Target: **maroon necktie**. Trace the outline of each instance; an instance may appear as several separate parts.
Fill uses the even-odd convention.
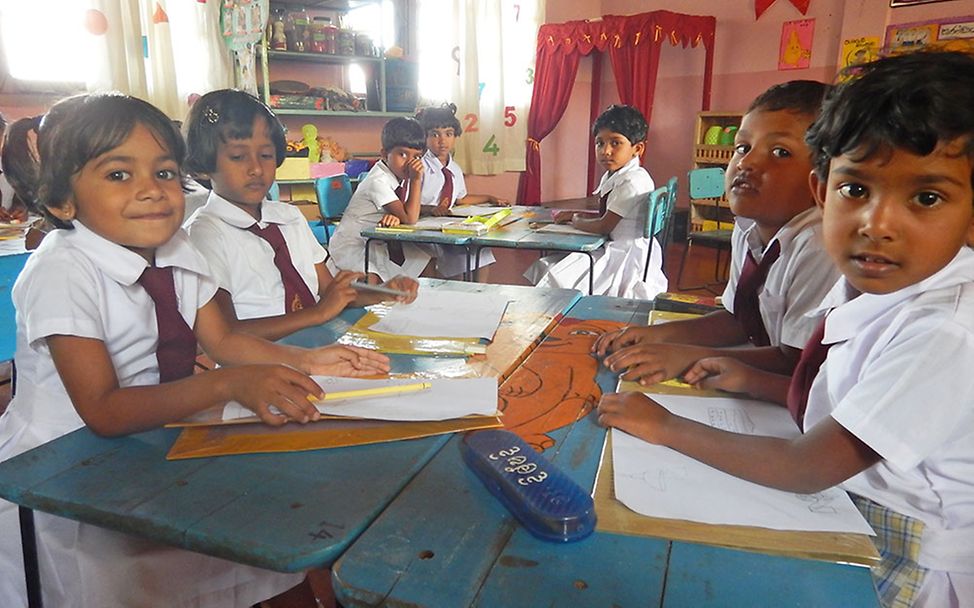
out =
[[[405,261],[405,257],[401,242],[396,241],[387,241],[387,248],[390,261],[401,267]],[[408,189],[407,184],[404,180],[395,190],[395,194],[401,203],[405,204]]]
[[[821,366],[826,359],[830,346],[822,343],[825,331],[825,318],[823,318],[807,342],[792,375],[787,398],[788,410],[801,428],[807,404],[810,390],[813,382]]]
[[[192,375],[196,356],[197,342],[194,334],[179,311],[175,290],[172,267],[159,268],[150,266],[145,268],[138,281],[154,302],[158,329],[158,343],[156,354],[159,369],[160,383],[172,381]]]
[[[774,241],[765,251],[760,264],[755,261],[750,251],[747,252],[745,260],[735,292],[734,301],[734,315],[746,333],[750,342],[756,346],[767,346],[771,344],[760,313],[759,292],[764,284],[770,268],[778,259],[780,252],[780,245],[778,241]]]
[[[312,293],[293,265],[288,249],[278,224],[270,224],[261,230],[256,223],[250,226],[248,230],[266,241],[272,247],[274,254],[273,262],[280,272],[285,294],[285,314],[314,306],[316,302]]]
[[[444,184],[441,190],[439,200],[439,206],[449,208],[453,201],[454,184],[453,183],[454,178],[452,172],[445,167],[442,170],[444,178]]]

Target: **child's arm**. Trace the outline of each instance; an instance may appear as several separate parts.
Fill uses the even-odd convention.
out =
[[[654,444],[664,445],[730,474],[756,483],[790,492],[814,493],[836,485],[877,463],[881,457],[829,416],[805,434],[792,440],[732,433],[714,428],[672,414],[642,393],[615,393],[603,395],[598,407],[598,420],[603,426],[614,427]]]
[[[316,410],[307,399],[308,395],[321,396],[321,390],[314,381],[298,371],[281,365],[251,366],[219,369],[165,384],[120,388],[113,363],[103,342],[96,339],[56,334],[46,339],[53,360],[67,392],[82,420],[97,434],[103,436],[119,436],[147,430],[182,419],[205,408],[232,400],[239,401],[259,415],[264,422],[273,425],[283,424],[286,418],[269,413],[268,407],[273,404],[291,419],[303,422],[319,418]]]
[[[732,314],[725,310],[719,310],[700,317],[675,321],[643,327],[631,326],[603,334],[593,344],[592,352],[600,356],[604,356],[609,353],[631,345],[646,342],[662,342],[688,344],[704,346],[732,346],[746,343],[748,339],[740,324]]]
[[[636,381],[645,386],[680,376],[700,359],[716,357],[730,357],[750,366],[764,371],[790,375],[801,353],[790,348],[788,353],[780,347],[736,348],[725,349],[693,345],[645,342],[622,348],[605,358],[604,365],[614,372],[623,372],[621,378],[630,381]]]
[[[493,195],[483,195],[469,194],[455,201],[457,205],[475,205],[487,203],[494,205],[510,206],[511,202],[509,200],[497,197]]]
[[[571,218],[570,222],[572,226],[579,230],[595,234],[605,235],[609,235],[623,217],[611,211],[607,211],[606,213],[600,216],[590,217],[585,214],[575,213]]]
[[[415,301],[418,293],[419,283],[411,277],[399,275],[381,284],[381,286],[390,288],[398,291],[405,292],[405,296],[394,296],[366,290],[357,291],[357,296],[354,301],[355,306],[366,306],[386,301],[392,301],[404,303],[410,303]],[[380,284],[378,278],[369,281],[369,283],[376,284]],[[370,278],[374,276],[370,272]]]
[[[407,164],[409,184],[408,194],[406,202],[395,200],[383,205],[383,209],[390,215],[395,216],[401,224],[414,224],[419,218],[421,209],[422,183],[424,172],[424,166],[420,158],[415,158]],[[379,223],[384,226],[395,225],[385,223],[385,216]]]
[[[750,366],[736,359],[729,357],[716,357],[700,359],[682,374],[686,382],[700,389],[716,389],[734,393],[745,394],[753,398],[786,406],[791,376],[770,372]]]

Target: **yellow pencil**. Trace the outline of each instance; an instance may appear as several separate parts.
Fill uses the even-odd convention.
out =
[[[320,403],[330,401],[357,399],[371,397],[396,395],[398,394],[416,392],[432,388],[431,382],[422,382],[420,383],[388,386],[344,391],[338,391],[326,393],[322,399],[315,399],[309,395],[309,400],[315,403]]]

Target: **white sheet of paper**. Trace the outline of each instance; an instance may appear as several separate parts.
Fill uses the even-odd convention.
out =
[[[505,209],[510,208],[505,206],[468,205],[463,205],[461,206],[455,206],[450,209],[450,214],[455,217],[469,217],[478,215],[485,216],[485,217]]]
[[[442,229],[443,225],[456,221],[455,217],[443,216],[429,216],[420,218],[415,224],[404,226],[413,228],[417,230],[438,230]]]
[[[447,291],[440,289],[420,290],[415,301],[409,304],[398,303],[391,306],[387,314],[370,328],[374,331],[405,336],[455,338],[492,338],[502,318],[509,301],[508,297],[484,292],[478,293]]]
[[[873,535],[872,531],[845,491],[835,487],[809,496],[769,488],[734,477],[666,447],[650,444],[613,428],[612,439],[615,495],[620,501],[634,511],[649,516],[716,524],[744,525],[781,530],[844,532]],[[653,399],[675,414],[729,431],[786,438],[798,435],[799,431],[785,408],[762,402],[742,399],[664,395],[652,395]]]
[[[322,414],[391,421],[435,421],[459,418],[470,415],[494,415],[497,411],[497,378],[427,379],[397,378],[380,380],[322,376],[312,377],[326,392],[346,391],[427,382],[433,384],[430,389],[409,393],[318,403],[317,408]],[[254,416],[252,412],[236,402],[230,402],[224,408],[223,421]]]
[[[539,232],[562,234],[571,234],[578,235],[597,236],[592,233],[580,230],[568,224],[556,224],[552,223],[550,224],[545,224],[536,230]]]

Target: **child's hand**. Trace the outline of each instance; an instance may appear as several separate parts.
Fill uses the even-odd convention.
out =
[[[384,227],[395,227],[400,225],[400,219],[396,216],[392,214],[385,214],[379,221],[378,225]]]
[[[598,423],[605,427],[617,428],[629,434],[640,438],[651,443],[662,443],[663,431],[667,422],[672,418],[672,414],[644,394],[635,392],[625,393],[607,393],[602,396],[597,408]]]
[[[358,297],[358,292],[350,286],[352,281],[365,279],[363,274],[344,270],[339,272],[327,286],[315,308],[320,312],[320,322],[326,322],[336,316]]]
[[[233,368],[225,368],[232,376],[230,382],[232,398],[240,403],[260,417],[263,422],[272,426],[280,426],[291,420],[303,423],[320,419],[320,414],[311,402],[310,398],[319,399],[323,394],[322,389],[311,378],[297,370],[283,365],[250,365]],[[280,415],[270,412],[271,405],[280,410]]]
[[[575,212],[571,210],[557,210],[552,213],[552,218],[555,223],[560,224],[570,223],[572,220]]]
[[[606,358],[602,363],[613,372],[622,372],[620,379],[639,382],[644,387],[676,377],[699,358],[699,352],[682,345],[659,343],[646,343],[627,347],[617,351]]]
[[[488,202],[493,205],[506,206],[511,206],[511,201],[507,199],[497,197],[493,195],[488,195]]]
[[[683,375],[685,381],[697,388],[706,389],[717,389],[737,393],[748,393],[748,386],[753,386],[753,382],[751,372],[755,369],[740,361],[729,357],[712,357],[698,360]]]
[[[408,179],[412,182],[417,183],[421,183],[425,172],[425,167],[420,156],[408,162],[406,166]]]
[[[621,329],[605,333],[597,338],[592,347],[592,352],[598,356],[602,357],[611,352],[619,350],[625,347],[644,342],[651,341],[652,330],[650,326],[646,327],[640,327],[628,326]]]
[[[445,216],[449,215],[451,211],[451,207],[448,205],[437,205],[432,208],[431,213],[434,216]]]
[[[389,359],[386,355],[359,347],[335,345],[308,350],[304,358],[302,367],[310,374],[355,377],[381,375],[389,372]]]
[[[14,222],[19,223],[27,221],[28,217],[27,209],[22,205],[15,204],[9,209],[0,208],[0,221],[9,223]]]
[[[399,275],[383,284],[383,286],[402,291],[407,292],[408,296],[397,296],[395,301],[405,303],[411,303],[416,299],[419,286],[418,282],[409,276]]]

